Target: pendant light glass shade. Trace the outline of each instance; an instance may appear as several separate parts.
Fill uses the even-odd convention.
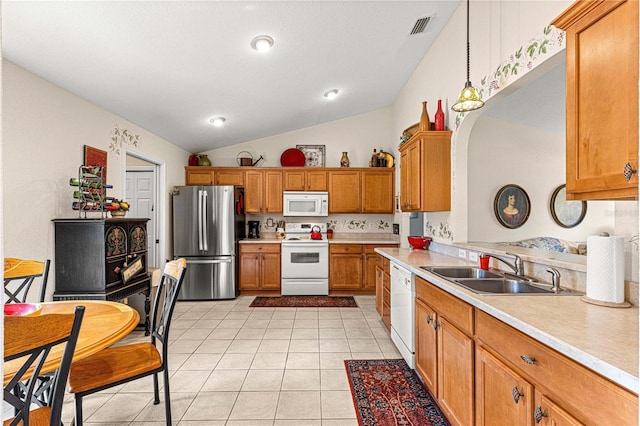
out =
[[[469,31],[469,0],[467,0],[467,34],[466,32],[467,38],[467,81],[456,102],[452,107],[452,110],[456,112],[466,112],[478,109],[485,105],[477,91],[472,85],[470,81],[470,54]]]
[[[470,81],[467,81],[464,88],[461,92],[455,104],[452,106],[452,110],[456,112],[465,112],[475,110],[480,108],[484,106],[484,103],[481,98],[476,89],[472,86]]]

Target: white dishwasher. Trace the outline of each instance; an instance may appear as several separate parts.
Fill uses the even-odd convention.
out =
[[[408,270],[392,262],[390,266],[391,288],[391,338],[410,368],[415,369],[415,282],[414,275]]]

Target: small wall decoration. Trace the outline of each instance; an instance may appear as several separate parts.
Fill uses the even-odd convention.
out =
[[[83,164],[86,166],[100,166],[103,168],[102,175],[102,180],[103,184],[106,184],[107,172],[107,152],[91,147],[87,145],[84,145],[84,157]]]
[[[578,200],[576,201],[566,201],[566,185],[562,184],[553,191],[550,201],[550,212],[553,219],[559,226],[566,228],[571,228],[576,226],[582,222],[586,214],[587,208],[587,202]]]
[[[325,145],[296,145],[296,148],[300,150],[304,153],[305,159],[305,167],[325,167]]]
[[[502,187],[496,194],[494,202],[494,212],[501,225],[507,228],[514,229],[523,225],[528,219],[530,212],[530,201],[526,192],[520,187],[516,185],[510,184]]]

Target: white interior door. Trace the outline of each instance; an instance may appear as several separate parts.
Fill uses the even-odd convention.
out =
[[[150,219],[147,225],[148,259],[148,266],[157,267],[156,240],[157,240],[156,229],[157,216],[156,211],[156,179],[154,167],[138,167],[127,168],[126,177],[126,185],[125,198],[129,201],[131,206],[128,215],[133,217],[146,218]]]

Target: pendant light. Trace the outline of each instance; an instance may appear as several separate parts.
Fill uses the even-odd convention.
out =
[[[478,109],[485,105],[477,91],[472,85],[470,81],[470,54],[469,31],[469,0],[467,0],[467,18],[466,16],[467,24],[467,45],[466,49],[467,55],[467,79],[465,85],[456,102],[452,107],[452,110],[458,112],[466,112]]]

